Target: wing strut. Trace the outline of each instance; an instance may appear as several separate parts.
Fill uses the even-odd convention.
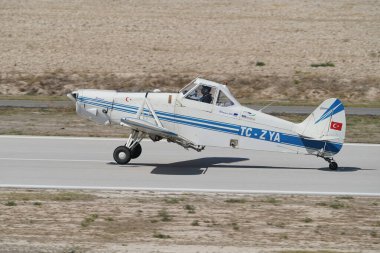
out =
[[[206,147],[204,146],[197,145],[186,139],[180,136],[176,133],[164,127],[163,127],[152,106],[147,97],[148,95],[148,91],[135,116],[133,117],[129,117],[121,118],[120,125],[129,127],[132,129],[132,133],[129,138],[125,146],[133,148],[136,144],[140,142],[144,134],[148,134],[150,136],[158,136],[162,138],[166,138],[169,142],[173,142],[187,149],[191,148],[199,152],[203,150]],[[152,115],[154,119],[156,124],[150,122],[145,120],[140,116],[144,116],[145,105],[147,105],[150,115]]]
[[[146,104],[149,110],[149,111],[153,116],[157,125],[158,126],[162,128],[163,127],[153,108],[149,101],[147,97],[149,92],[147,92],[143,101],[136,115],[136,118],[139,119],[140,119],[141,115],[141,113],[142,115]]]

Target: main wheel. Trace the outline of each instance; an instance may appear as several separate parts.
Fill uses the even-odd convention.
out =
[[[130,149],[124,146],[119,146],[114,150],[113,157],[116,162],[116,163],[121,164],[127,164],[131,159],[131,153],[132,153]]]
[[[131,159],[135,159],[139,157],[140,156],[142,152],[142,148],[140,144],[138,143],[131,151]]]
[[[338,168],[338,164],[335,162],[331,162],[329,165],[329,169],[332,170],[337,170]]]

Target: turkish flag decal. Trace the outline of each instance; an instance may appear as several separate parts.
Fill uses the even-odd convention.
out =
[[[342,129],[343,124],[338,122],[331,121],[330,128],[338,131],[341,131]]]

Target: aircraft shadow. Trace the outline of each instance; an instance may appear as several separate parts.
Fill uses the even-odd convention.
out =
[[[356,167],[339,167],[338,170],[334,171],[330,170],[328,167],[325,167],[317,169],[321,171],[338,172],[353,172],[361,170],[373,170],[371,169],[364,169]]]
[[[249,160],[248,158],[230,157],[204,157],[206,158],[201,158],[183,161],[166,164],[146,163],[129,163],[133,165],[156,166],[151,172],[151,174],[179,175],[196,175],[205,174],[209,166],[210,167],[217,167],[221,166],[226,167],[235,167],[240,165],[232,165],[232,163]],[[221,165],[226,163],[230,165]]]
[[[237,162],[250,160],[248,158],[234,157],[203,157],[205,158],[200,158],[166,164],[150,163],[143,163],[131,162],[127,165],[124,166],[128,167],[149,166],[155,167],[151,172],[151,174],[174,175],[195,175],[206,174],[208,167],[219,168],[232,168],[255,169],[283,169],[312,170],[316,170],[332,172],[353,172],[358,171],[363,169],[356,167],[341,167],[336,171],[332,171],[327,167],[318,168],[306,167],[290,167],[266,166],[240,165],[232,164]],[[118,165],[114,162],[110,162],[109,165]]]

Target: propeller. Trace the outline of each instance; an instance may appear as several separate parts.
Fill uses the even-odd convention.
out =
[[[75,91],[70,93],[69,94],[68,92],[67,97],[74,102],[76,102],[77,101],[78,93],[79,92]]]

